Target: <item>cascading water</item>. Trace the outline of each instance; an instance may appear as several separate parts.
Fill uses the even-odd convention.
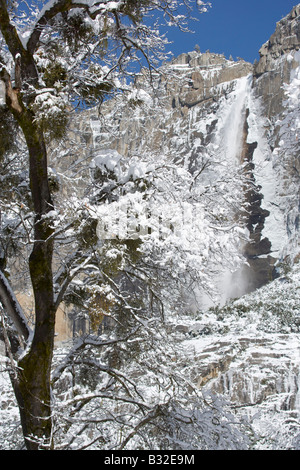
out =
[[[234,93],[231,94],[229,101],[225,109],[223,109],[218,124],[218,142],[215,143],[218,145],[218,152],[221,157],[234,164],[240,164],[243,142],[243,130],[249,94],[251,90],[252,75],[249,75],[236,80]]]
[[[247,136],[245,133],[245,125],[251,92],[252,80],[252,75],[250,74],[234,81],[234,89],[227,94],[223,106],[221,106],[217,117],[218,119],[215,135],[213,142],[216,159],[222,164],[227,163],[229,173],[231,168],[234,173],[238,169],[243,162],[244,157],[245,143]],[[247,291],[248,281],[246,272],[243,269],[238,271],[238,275],[234,274],[229,270],[224,272],[220,275],[219,285],[220,293],[220,305],[224,304],[229,298],[235,297],[239,297]]]
[[[221,304],[233,297],[239,297],[245,293],[252,291],[268,282],[274,275],[274,264],[276,260],[271,255],[271,242],[263,234],[265,219],[271,214],[262,207],[263,195],[260,187],[256,181],[256,171],[253,156],[261,142],[256,142],[254,138],[257,134],[255,116],[252,112],[252,107],[257,105],[252,91],[253,75],[248,75],[235,81],[234,91],[230,93],[220,113],[214,144],[216,153],[221,162],[226,160],[227,165],[233,169],[244,164],[248,184],[244,189],[244,202],[248,205],[245,214],[245,222],[249,237],[249,242],[242,247],[242,252],[249,265],[243,267],[233,274],[229,272],[222,274],[220,282],[222,295]],[[259,153],[264,152],[265,148],[259,147]],[[252,127],[254,125],[254,133]]]

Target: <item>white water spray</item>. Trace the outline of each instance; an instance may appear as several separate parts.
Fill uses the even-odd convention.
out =
[[[252,75],[249,75],[236,80],[236,87],[225,110],[223,109],[220,121],[219,138],[218,147],[219,145],[219,153],[226,161],[239,164],[243,141],[243,129],[245,121],[245,116],[252,80]]]

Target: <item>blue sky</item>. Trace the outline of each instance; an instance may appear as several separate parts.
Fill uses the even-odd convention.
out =
[[[169,30],[168,37],[174,43],[168,47],[176,56],[184,52],[193,51],[196,44],[200,46],[201,53],[207,50],[211,52],[222,53],[228,58],[231,54],[234,59],[240,57],[245,60],[253,63],[255,59],[259,59],[258,52],[260,48],[269,38],[275,30],[277,22],[289,13],[298,2],[297,0],[210,0],[212,5],[207,13],[194,15],[200,20],[190,25],[195,34],[180,33],[174,28]]]
[[[166,29],[168,39],[173,42],[168,48],[176,56],[184,52],[193,51],[197,43],[202,53],[208,50],[225,55],[227,59],[231,54],[234,59],[240,57],[245,60],[253,63],[255,59],[259,59],[259,48],[268,40],[275,30],[277,21],[278,21],[288,14],[291,10],[300,0],[205,0],[211,2],[212,7],[208,9],[207,13],[200,14],[195,7],[193,13],[198,20],[197,22],[191,22],[190,27],[194,32],[193,34],[180,32],[177,27]],[[192,0],[192,3],[196,4],[196,0]],[[23,7],[27,2],[22,2]],[[29,5],[32,0],[28,0]]]

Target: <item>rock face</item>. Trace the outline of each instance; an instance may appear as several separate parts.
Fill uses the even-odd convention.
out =
[[[170,68],[174,70],[179,69],[190,71],[188,85],[190,89],[186,91],[183,87],[173,90],[172,103],[183,108],[181,112],[186,113],[188,109],[199,104],[216,99],[216,86],[235,80],[252,73],[253,65],[242,60],[237,62],[226,60],[224,56],[207,52],[202,54],[195,52],[180,55],[180,56],[172,61]]]
[[[254,67],[254,84],[257,96],[261,96],[265,114],[270,119],[274,119],[274,117],[281,114],[284,110],[285,91],[283,85],[285,83],[289,83],[291,79],[291,72],[299,66],[299,62],[294,55],[299,48],[300,42],[300,24],[299,20],[300,10],[300,5],[294,7],[290,14],[277,23],[276,30],[269,40],[261,48],[259,52],[260,56],[260,60]]]
[[[296,5],[288,15],[277,23],[275,32],[265,44],[261,48],[259,52],[261,58],[255,68],[255,75],[258,76],[267,72],[273,72],[277,67],[277,61],[282,55],[298,49],[300,41],[300,26],[299,22],[300,6]]]
[[[211,141],[216,130],[217,118],[216,113],[222,104],[222,99],[235,89],[235,81],[252,73],[253,65],[242,60],[235,62],[219,54],[190,52],[180,56],[161,68],[159,76],[154,77],[154,90],[147,83],[143,72],[136,77],[136,93],[141,96],[137,99],[131,99],[124,108],[118,100],[107,102],[102,106],[100,120],[96,110],[92,110],[87,113],[84,121],[86,126],[85,133],[87,140],[93,142],[94,149],[105,148],[113,148],[125,157],[135,154],[142,154],[151,148],[152,153],[163,152],[171,158],[175,153],[186,159],[193,159],[190,153],[200,152]],[[159,97],[160,109],[153,106],[153,101]],[[90,128],[86,125],[90,120]]]
[[[258,137],[259,142],[253,156],[253,162],[256,168],[254,172],[257,184],[261,186],[261,193],[264,198],[262,202],[263,209],[269,211],[269,215],[266,219],[264,233],[269,239],[271,243],[271,250],[275,257],[283,259],[289,256],[293,256],[293,250],[298,244],[299,214],[299,180],[300,150],[298,138],[299,128],[299,104],[300,22],[300,6],[296,5],[290,14],[277,23],[276,30],[267,43],[263,45],[260,51],[260,60],[254,67],[253,90],[255,98],[261,103],[261,125],[262,131]],[[275,235],[276,230],[281,235]]]
[[[298,380],[299,366],[296,351],[300,349],[297,335],[271,334],[264,337],[236,337],[234,341],[226,341],[226,337],[209,346],[203,348],[196,360],[201,364],[199,369],[198,386],[202,388],[209,384],[210,390],[228,397],[233,403],[243,406],[259,405],[265,400],[281,394],[280,405],[282,410],[295,410],[295,414],[298,414],[297,404],[299,389]]]

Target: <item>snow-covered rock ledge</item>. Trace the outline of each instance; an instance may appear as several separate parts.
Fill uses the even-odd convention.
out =
[[[241,417],[246,415],[257,434],[254,447],[260,449],[295,449],[299,445],[294,440],[300,429],[300,266],[296,265],[290,272],[258,290],[239,299],[233,300],[221,308],[212,309],[198,316],[193,324],[177,324],[174,328],[178,336],[182,338],[182,345],[189,358],[186,367],[192,381],[205,392],[220,394],[229,401],[231,408]]]

